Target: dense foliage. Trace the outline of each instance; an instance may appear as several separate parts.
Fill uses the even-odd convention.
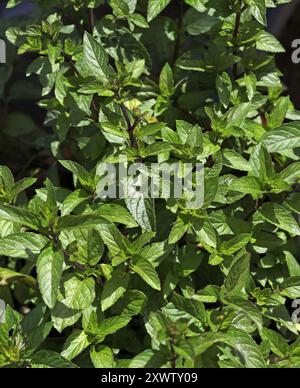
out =
[[[290,0],[85,0],[35,0],[36,7],[29,19],[16,20],[15,26],[6,29],[6,37],[18,50],[9,47],[9,63],[1,68],[0,97],[6,111],[0,135],[12,160],[19,157],[18,146],[33,158],[16,179],[5,165],[0,168],[0,296],[7,304],[5,323],[0,324],[0,367],[188,367],[255,368],[300,366],[299,324],[293,318],[292,302],[300,296],[300,258],[299,254],[300,176],[300,118],[281,83],[273,55],[285,51],[279,41],[266,31],[266,10]],[[116,163],[123,154],[131,162],[205,163],[205,197],[202,209],[189,209],[185,200],[99,199],[95,190],[102,178],[96,167],[102,162]],[[9,108],[12,102],[27,96],[46,112],[43,129],[37,126],[34,114]],[[47,160],[44,174],[31,167],[37,154]],[[24,77],[11,87],[9,79],[18,66]],[[21,1],[9,0],[8,7],[14,8]]]

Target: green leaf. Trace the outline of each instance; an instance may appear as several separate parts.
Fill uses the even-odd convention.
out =
[[[290,212],[282,206],[275,203],[267,203],[263,205],[261,210],[259,211],[266,221],[289,233],[293,236],[297,235],[298,237],[300,234],[300,228],[298,223]]]
[[[112,8],[113,8],[114,14],[118,17],[120,17],[125,16],[129,14],[129,8],[127,3],[123,0],[109,0],[109,3]]]
[[[138,195],[137,197],[129,198],[125,201],[128,209],[141,228],[146,231],[156,231],[156,222],[154,204],[152,199],[146,198],[142,195]]]
[[[45,184],[47,193],[46,202],[46,208],[44,212],[49,223],[54,222],[57,217],[58,209],[56,195],[55,189],[52,183],[49,179],[46,179],[46,180]]]
[[[27,335],[31,332],[43,322],[45,318],[45,314],[47,310],[47,307],[43,304],[39,304],[39,305],[32,309],[30,313],[25,317],[21,324],[22,330],[25,335]]]
[[[131,14],[135,12],[137,5],[137,1],[139,0],[125,0],[129,8],[129,11]]]
[[[280,357],[286,357],[289,351],[289,347],[287,343],[283,337],[278,333],[272,330],[265,328],[263,328],[261,332],[261,336],[264,341],[268,341],[270,345],[271,349],[273,353]]]
[[[53,351],[47,350],[42,350],[38,352],[37,351],[31,361],[31,363],[33,368],[66,368],[77,368],[77,366],[73,363],[72,362],[67,360],[59,354]]]
[[[252,170],[250,163],[242,156],[237,152],[233,150],[227,149],[226,148],[223,152],[223,164],[228,167],[236,170],[248,172]]]
[[[106,219],[111,222],[123,224],[130,228],[138,227],[137,226],[137,224],[134,219],[128,211],[123,207],[119,205],[115,204],[104,204],[98,207],[98,212],[100,216]]]
[[[231,340],[230,336],[225,333],[217,332],[214,333],[212,332],[208,333],[204,333],[200,335],[189,338],[187,342],[194,350],[195,356],[199,356],[204,353],[215,344],[224,344],[224,343],[229,345],[231,344]]]
[[[174,78],[172,69],[168,63],[164,66],[164,67],[160,75],[160,79],[159,83],[161,94],[167,98],[173,95],[175,90],[174,89]]]
[[[257,86],[257,79],[256,75],[252,72],[248,73],[250,74],[245,74],[243,80],[245,84],[247,92],[248,98],[251,102],[252,101],[255,95]]]
[[[60,0],[41,1],[25,0],[40,5],[29,23],[22,17],[3,21],[0,31],[15,48],[9,47],[6,64],[0,65],[0,120],[1,158],[11,169],[0,165],[0,322],[0,356],[0,368],[67,368],[71,367],[106,368],[283,368],[300,367],[299,325],[300,271],[299,241],[300,231],[300,114],[281,79],[288,67],[276,68],[276,56],[285,49],[266,25],[269,12],[279,12],[290,0]],[[192,169],[193,189],[203,200],[197,208],[192,206],[190,192],[180,193],[175,181],[181,179],[188,183]],[[293,62],[299,61],[300,44],[297,39],[292,42]],[[44,125],[34,106],[37,102],[45,114]],[[8,8],[24,2],[17,0],[7,0]],[[23,52],[34,58],[26,70],[28,56],[22,57]],[[0,51],[6,47],[0,38]],[[34,75],[33,79],[24,81],[25,76]]]
[[[289,110],[291,102],[289,97],[281,97],[276,103],[276,104],[274,108],[271,113],[266,115],[268,123],[269,128],[274,128],[278,127],[283,124]]]
[[[295,162],[290,165],[278,174],[276,178],[276,181],[284,181],[291,185],[293,184],[297,184],[300,180],[300,162]]]
[[[203,134],[201,128],[197,125],[194,126],[190,124],[185,121],[179,120],[177,120],[176,123],[177,132],[179,136],[181,143],[181,144],[189,146],[192,150],[194,149],[201,153],[203,149]]]
[[[262,184],[258,178],[251,176],[247,176],[235,180],[231,183],[230,188],[230,190],[238,192],[245,194],[249,194],[255,197],[256,196],[261,194],[264,192]]]
[[[287,251],[285,251],[284,254],[287,266],[289,271],[289,275],[292,277],[300,277],[300,264],[298,261],[291,252]]]
[[[250,234],[242,233],[227,241],[223,243],[220,249],[220,254],[227,255],[232,255],[237,252],[243,248],[250,242],[251,236]]]
[[[12,191],[15,184],[14,178],[9,168],[5,166],[1,166],[0,164],[0,187],[3,188],[6,194],[10,194],[11,190]]]
[[[265,0],[246,0],[246,3],[250,6],[250,10],[254,18],[259,22],[264,25],[268,24],[267,23],[266,14],[266,5]]]
[[[94,75],[96,77],[102,80],[106,80],[106,81],[110,79],[112,75],[112,71],[108,64],[109,60],[108,56],[102,46],[98,43],[94,37],[92,37],[89,33],[85,32],[83,44],[84,50],[84,55],[87,65]]]
[[[57,297],[57,301],[55,306],[51,313],[54,326],[60,333],[67,327],[74,325],[80,317],[83,310],[89,307],[93,302],[95,298],[95,282],[91,277],[81,281],[75,276],[70,275],[62,280],[62,284]]]
[[[243,362],[248,369],[263,369],[267,367],[260,349],[256,343],[251,336],[241,330],[234,328],[236,329],[232,329],[227,333],[230,335],[233,348],[240,354]]]
[[[137,26],[141,28],[149,28],[149,25],[147,21],[143,15],[136,13],[129,15],[129,20]]]
[[[64,344],[61,356],[70,361],[72,360],[84,351],[90,344],[90,342],[87,335],[84,331],[75,329],[72,333],[67,339],[65,343]]]
[[[3,220],[29,227],[30,228],[34,230],[38,230],[41,226],[40,219],[38,215],[31,211],[27,209],[8,205],[0,205],[0,220]]]
[[[147,18],[148,22],[150,22],[154,19],[170,4],[171,0],[148,0],[148,5]]]
[[[254,304],[249,301],[238,296],[233,296],[235,297],[225,298],[225,303],[228,305],[233,309],[238,312],[242,311],[250,320],[254,322],[257,327],[260,331],[263,327],[263,321],[262,314],[259,310]]]
[[[218,94],[220,101],[225,108],[228,108],[230,100],[232,89],[232,82],[230,76],[226,73],[225,72],[220,75],[219,74],[216,81],[216,85]]]
[[[227,292],[230,296],[239,296],[245,288],[250,275],[250,254],[245,254],[245,255],[236,260],[230,269],[229,273],[225,281],[225,288]]]
[[[94,214],[87,214],[85,215],[80,215],[76,216],[70,215],[64,216],[59,219],[56,226],[56,230],[58,231],[69,230],[84,229],[95,228],[103,224],[107,224],[109,222],[102,217]]]
[[[251,168],[252,166],[252,171],[255,176],[264,182],[267,182],[269,178],[272,178],[275,174],[274,168],[273,164],[272,159],[264,144],[263,143],[259,143],[253,150],[251,154],[250,162]]]
[[[86,186],[93,189],[94,187],[94,180],[91,174],[87,171],[82,166],[75,162],[66,160],[60,160],[60,162],[66,169],[70,171],[78,178],[82,185]]]
[[[131,320],[133,318],[126,316],[115,316],[106,319],[100,322],[97,331],[97,335],[105,337],[106,336],[112,334],[125,327],[126,327]]]
[[[133,265],[131,265],[132,270],[136,273],[151,287],[156,290],[160,291],[161,289],[161,285],[159,277],[155,269],[151,263],[147,260],[143,258],[139,258]]]
[[[205,6],[204,5],[206,2],[206,0],[184,0],[186,4],[187,4],[195,8],[197,11],[202,12],[206,10]]]
[[[189,228],[189,224],[186,224],[184,220],[180,218],[178,218],[174,224],[171,230],[169,237],[169,242],[170,244],[177,243],[184,235],[188,230]]]
[[[34,260],[40,253],[49,241],[47,238],[41,235],[33,233],[21,232],[23,233],[12,234],[1,239],[0,240],[0,255],[16,258],[23,259],[29,259]]]
[[[139,129],[139,137],[141,138],[149,136],[153,136],[162,131],[166,126],[166,124],[162,123],[153,123],[142,127],[142,128]]]
[[[78,206],[87,201],[91,198],[91,195],[84,190],[80,189],[73,192],[65,198],[62,208],[61,213],[62,216],[70,215]]]
[[[92,267],[98,264],[102,257],[104,252],[104,244],[99,232],[94,229],[77,229],[66,233],[69,237],[68,242],[69,245],[67,249],[71,255],[70,258],[71,261],[77,261],[84,265],[88,265]]]
[[[150,350],[152,349],[147,349],[133,358],[129,365],[129,368],[160,368],[167,363],[168,355],[164,352],[156,351]]]
[[[136,290],[130,290],[125,293],[124,297],[120,299],[114,308],[118,315],[132,317],[140,314],[142,311],[147,301],[147,297],[143,292]]]
[[[127,289],[129,282],[130,278],[129,274],[124,272],[124,270],[115,270],[112,275],[110,279],[106,281],[101,296],[101,302],[102,312],[108,309],[112,306],[123,296]]]
[[[47,339],[50,333],[53,328],[53,326],[52,322],[44,322],[46,323],[42,323],[37,327],[33,327],[31,332],[26,336],[27,350],[31,351],[35,350],[40,347],[43,342]]]
[[[47,309],[44,304],[39,304],[38,306],[31,310],[29,314],[23,319],[21,323],[22,333],[24,334],[25,340],[28,350],[32,351],[37,349],[43,342],[48,336],[53,327],[52,322],[45,322],[48,318]]]
[[[289,150],[300,147],[300,122],[294,122],[292,123],[286,124],[276,129],[270,131],[263,137],[263,141],[267,147],[268,151],[272,153],[281,152]]]
[[[244,104],[237,105],[228,111],[226,115],[225,116],[227,120],[226,126],[226,130],[232,127],[240,127],[246,118],[250,110],[251,106],[249,103],[242,103]]]
[[[199,14],[199,13],[190,11],[187,15],[185,22],[186,26],[186,30],[190,35],[195,36],[208,33],[212,28],[215,25],[219,22],[219,19],[215,16],[208,14],[207,12]]]
[[[199,226],[200,230],[198,228],[195,222],[193,225],[193,229],[194,228],[197,235],[197,237],[200,241],[202,245],[211,247],[216,248],[217,248],[217,239],[215,231],[211,223],[207,220],[205,220],[203,224]]]
[[[20,1],[22,0],[9,0],[6,6],[6,8],[13,8],[22,2]]]
[[[260,31],[256,38],[256,46],[258,50],[274,53],[284,53],[285,51],[284,47],[281,44],[274,36],[269,33],[265,31]]]
[[[12,194],[14,198],[15,197],[33,185],[37,180],[36,178],[24,178],[15,183],[15,184],[12,190]]]
[[[94,348],[91,349],[90,356],[93,364],[95,368],[114,368],[115,366],[114,356],[113,352],[109,347],[105,345],[97,346],[97,350]]]
[[[204,304],[198,301],[191,299],[185,298],[180,295],[174,292],[171,301],[172,306],[167,305],[164,310],[168,316],[173,315],[176,321],[179,319],[186,319],[191,322],[191,318],[194,324],[200,323],[206,323],[206,314]],[[173,305],[176,309],[174,311]]]
[[[86,278],[85,280],[81,281],[74,276],[72,277],[67,277],[63,283],[61,290],[65,293],[61,294],[63,297],[63,303],[69,308],[76,310],[82,310],[86,308],[92,304],[95,297],[95,281],[91,278]],[[62,302],[60,297],[59,301]]]
[[[300,298],[300,277],[294,277],[284,280],[284,281],[281,285],[281,289],[282,289],[280,293],[283,296],[287,297],[291,299],[296,299]]]
[[[297,214],[300,215],[300,193],[292,193],[288,198],[285,203],[286,207],[290,210],[291,210]]]
[[[107,223],[102,225],[98,228],[98,230],[104,242],[108,248],[112,256],[117,256],[118,254],[127,252],[127,242],[125,238],[114,224]]]
[[[16,272],[7,268],[0,268],[0,286],[4,286],[19,282],[24,284],[33,289],[37,288],[36,287],[36,280],[31,276],[22,273]]]
[[[142,156],[146,158],[147,157],[157,155],[164,154],[173,150],[174,148],[171,144],[167,144],[156,142],[147,147],[146,148],[143,152],[142,150]]]
[[[39,287],[44,301],[47,306],[51,309],[55,306],[61,279],[63,269],[64,257],[64,253],[60,250],[55,250],[53,246],[51,245],[43,251],[39,256],[37,262],[37,270]]]

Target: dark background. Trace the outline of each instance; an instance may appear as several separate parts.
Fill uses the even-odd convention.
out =
[[[5,109],[5,100],[0,101],[0,164],[4,164],[8,166],[20,177],[25,176],[29,170],[32,173],[37,168],[39,169],[40,179],[42,182],[45,174],[49,174],[49,171],[56,162],[51,156],[49,152],[49,146],[52,140],[53,133],[51,129],[44,125],[45,111],[41,109],[37,106],[38,98],[32,100],[24,99],[21,94],[18,99],[11,102],[7,111],[15,111],[22,112],[30,117],[40,129],[35,132],[34,136],[30,135],[28,139],[8,137],[3,135],[2,128],[4,128],[6,114]],[[292,42],[296,39],[300,39],[300,0],[294,0],[293,2],[268,11],[268,30],[280,40],[286,49],[286,53],[277,56],[277,64],[283,75],[283,81],[286,88],[286,94],[290,95],[296,109],[300,110],[300,64],[294,64],[291,59],[292,53]],[[24,17],[34,11],[34,4],[29,0],[23,0],[22,4],[10,10],[5,9],[6,0],[0,0],[0,32],[2,29],[2,34],[9,25],[10,18],[14,18],[13,25],[15,25],[15,21]],[[15,57],[13,74],[6,88],[8,90],[11,84],[19,80],[26,79],[25,74],[25,70],[27,66],[33,59],[30,54],[22,55],[22,61]],[[0,80],[5,74],[0,72]],[[10,51],[9,47],[7,56],[10,56]],[[38,85],[38,79],[36,83]]]
[[[300,39],[300,0],[294,0],[289,4],[281,6],[273,10],[271,8],[268,12],[268,30],[280,39],[287,51],[286,54],[279,55],[277,58],[277,62],[280,69],[283,73],[283,79],[288,89],[294,103],[299,110],[300,108],[300,65],[293,64],[291,60],[292,51],[291,44],[293,40]],[[33,10],[34,6],[29,0],[23,0],[24,3],[11,10],[6,10],[5,7],[6,1],[0,0],[0,16],[7,18],[26,15]]]

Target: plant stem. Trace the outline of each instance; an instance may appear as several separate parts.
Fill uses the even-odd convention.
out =
[[[94,11],[91,7],[91,9],[89,9],[89,30],[92,35],[93,33],[95,22]]]
[[[138,118],[137,117],[132,125],[131,122],[128,112],[128,111],[126,107],[122,102],[120,105],[127,127],[127,130],[129,135],[131,147],[137,149],[137,141],[134,134],[134,131],[138,124],[140,119]]]
[[[120,106],[126,123],[128,131],[131,131],[131,123],[127,109],[123,103]]]
[[[236,14],[235,26],[234,31],[233,37],[236,39],[238,36],[239,31],[240,27],[241,19],[241,11],[238,11]]]
[[[174,342],[175,342],[173,337],[171,337],[170,341],[170,345],[172,356],[171,361],[170,359],[171,364],[171,368],[175,369],[176,367],[177,356],[175,350],[174,346]]]
[[[71,57],[67,55],[65,55],[65,59],[69,64],[74,72],[79,78],[80,76],[80,74],[75,65]],[[94,121],[98,122],[98,109],[94,99],[93,97],[92,102],[92,117],[91,117]]]
[[[73,70],[76,75],[79,76],[80,76],[80,75],[71,57],[65,54],[64,56],[66,61],[67,61]]]
[[[235,24],[234,29],[233,35],[234,41],[234,45],[235,47],[233,53],[235,55],[237,55],[238,51],[238,49],[235,42],[238,37],[240,29],[241,22],[241,18],[242,14],[248,7],[248,5],[244,5],[244,7],[242,7],[242,1],[240,0],[240,11],[236,12]],[[236,62],[233,66],[233,73],[234,79],[237,79],[238,77],[238,65]]]
[[[179,4],[179,8],[178,27],[178,35],[175,42],[173,62],[174,66],[177,60],[180,55],[181,48],[182,44],[182,32],[183,20],[183,16],[184,6],[182,0],[180,0]]]
[[[237,39],[239,32],[241,20],[241,11],[238,11],[236,14],[235,24],[233,36],[234,40],[234,44],[235,46],[233,54],[236,55],[238,51],[237,49],[235,40]],[[237,79],[238,73],[238,64],[236,63],[234,63],[233,68],[233,73],[234,79]]]

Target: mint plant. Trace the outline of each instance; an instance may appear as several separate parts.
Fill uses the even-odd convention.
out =
[[[47,179],[33,176],[17,180],[6,166],[0,167],[0,296],[7,304],[5,323],[0,324],[0,367],[108,367],[141,368],[150,367],[287,368],[300,366],[299,324],[292,308],[293,300],[300,298],[299,225],[300,205],[299,181],[300,117],[281,82],[274,58],[285,50],[277,39],[266,31],[266,11],[290,0],[68,0],[37,0],[33,21],[25,27],[9,27],[5,36],[17,48],[19,56],[29,53],[33,60],[25,71],[29,79],[39,79],[42,91],[39,106],[46,111],[45,125],[51,132],[48,150],[56,161]],[[204,167],[204,200],[201,208],[190,208],[186,197],[165,199],[148,197],[100,198],[97,190],[106,178],[101,172],[102,163],[116,165],[126,158],[128,163],[178,165],[202,163]],[[15,7],[21,1],[9,0],[8,7]],[[15,130],[23,123],[21,119],[15,123]],[[72,175],[72,185],[66,180]]]

